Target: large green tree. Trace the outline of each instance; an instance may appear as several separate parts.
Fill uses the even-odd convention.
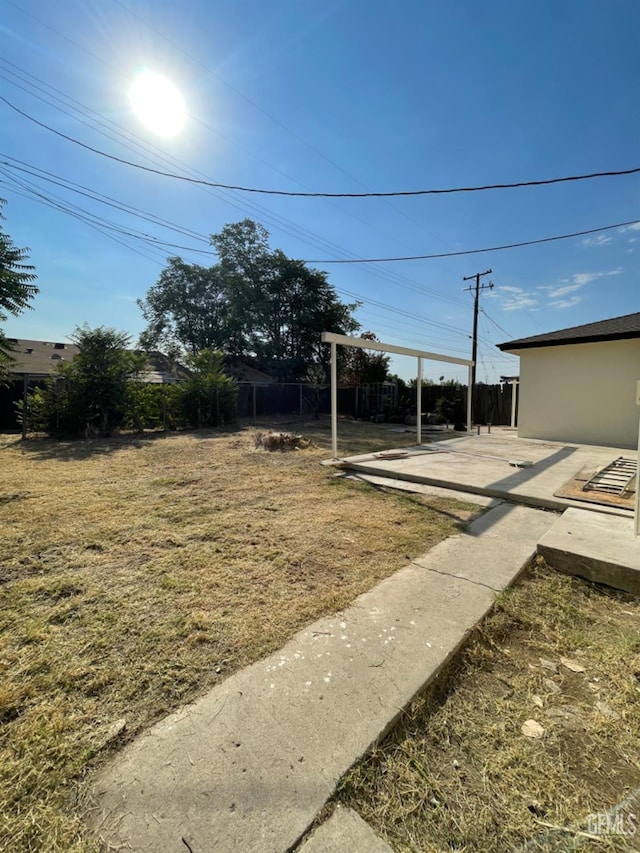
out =
[[[381,352],[356,348],[347,348],[344,358],[341,373],[341,380],[347,384],[356,385],[368,383],[383,383],[388,377],[388,370],[390,357]],[[378,340],[373,332],[368,331],[358,335],[364,339],[374,341]]]
[[[195,355],[204,349],[220,349],[227,345],[229,334],[229,305],[224,280],[218,266],[208,268],[194,264],[188,264],[178,257],[171,257],[157,283],[149,289],[144,300],[137,300],[148,326],[140,337],[140,345],[146,350],[161,349],[171,355],[181,353]]]
[[[172,258],[156,284],[139,303],[148,326],[141,337],[141,345],[147,349],[161,346],[171,351],[180,350],[188,354],[196,354],[204,349],[218,349],[233,356],[254,356],[281,381],[297,381],[305,378],[310,368],[319,365],[326,370],[329,357],[329,348],[320,344],[320,333],[325,330],[349,334],[357,330],[359,323],[352,317],[357,304],[342,303],[324,272],[308,268],[305,264],[269,247],[269,234],[262,226],[249,219],[225,227],[211,238],[219,258],[219,263],[209,269],[186,263],[178,258]]]
[[[31,307],[30,302],[38,292],[37,286],[33,283],[36,278],[33,266],[27,263],[28,255],[28,250],[17,248],[10,237],[3,231],[2,222],[5,218],[1,212],[5,201],[0,198],[0,322],[6,322],[9,314],[16,316]],[[0,331],[0,380],[5,376],[7,367],[12,362],[11,348],[1,328]]]

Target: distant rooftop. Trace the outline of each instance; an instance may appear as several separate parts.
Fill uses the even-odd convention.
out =
[[[532,348],[620,340],[640,338],[640,312],[610,319],[564,329],[556,331],[501,343],[497,345],[500,350],[507,351]]]
[[[77,345],[65,342],[51,342],[34,340],[6,338],[12,348],[11,355],[15,361],[7,366],[8,373],[17,377],[27,375],[35,379],[48,377],[61,362],[71,362],[80,351]],[[141,381],[151,384],[168,384],[187,379],[190,374],[184,367],[159,352],[147,352],[148,369],[140,376]]]
[[[52,342],[10,338],[6,339],[12,349],[11,355],[14,360],[8,367],[9,373],[21,375],[28,374],[35,377],[45,377],[51,374],[61,361],[71,362],[80,351],[76,345],[65,342]]]

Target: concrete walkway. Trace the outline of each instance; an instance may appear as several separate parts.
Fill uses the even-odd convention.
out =
[[[288,851],[302,837],[334,790],[339,778],[389,729],[408,702],[431,682],[491,607],[497,593],[509,586],[534,554],[539,540],[557,517],[552,513],[504,503],[492,508],[470,525],[466,533],[447,539],[355,601],[346,611],[320,620],[299,633],[277,653],[232,676],[197,701],[160,722],[119,753],[94,782],[93,828],[114,848],[159,853],[204,853]]]

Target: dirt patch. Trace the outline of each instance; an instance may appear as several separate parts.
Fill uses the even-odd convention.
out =
[[[604,812],[640,785],[640,602],[557,573],[540,562],[514,588],[502,596],[445,679],[446,687],[438,686],[415,702],[390,737],[346,778],[339,795],[399,851],[434,853],[442,851],[506,851],[537,838],[526,850],[635,849],[633,836],[605,834],[595,839],[588,837],[595,824],[586,816]],[[617,828],[635,829],[630,815]],[[640,817],[640,801],[634,813]]]
[[[404,495],[349,481],[318,464],[329,455],[330,431],[327,421],[259,424],[308,436],[313,444],[302,452],[272,453],[255,448],[255,429],[56,443],[46,440],[0,443],[2,470],[0,477],[0,661],[0,849],[15,851],[88,851],[96,849],[84,835],[74,804],[78,785],[88,767],[159,718],[201,694],[239,668],[279,648],[294,632],[323,614],[334,612],[457,529],[469,515],[469,505]],[[352,453],[394,446],[399,437],[372,425],[341,422],[342,445]]]

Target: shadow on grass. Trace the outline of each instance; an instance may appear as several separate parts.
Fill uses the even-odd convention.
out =
[[[432,496],[416,492],[394,489],[393,487],[380,485],[361,477],[356,473],[351,472],[338,475],[336,479],[353,480],[382,494],[395,494],[437,514],[451,519],[459,532],[467,532],[468,524],[484,512],[483,507],[477,507],[477,512],[467,520],[462,520],[459,514],[445,509],[436,502],[441,499],[437,496]],[[433,497],[433,502],[420,500],[429,497]],[[464,503],[464,497],[455,498]]]
[[[98,438],[56,439],[43,436],[33,436],[22,442],[19,438],[2,446],[0,450],[20,446],[21,451],[35,459],[55,460],[60,462],[75,461],[110,455],[126,449],[135,448],[140,449],[161,440],[170,440],[186,436],[202,441],[228,436],[239,432],[241,427],[237,425],[217,428],[205,428],[197,430],[167,431],[159,431],[140,433],[121,434],[107,438]]]

